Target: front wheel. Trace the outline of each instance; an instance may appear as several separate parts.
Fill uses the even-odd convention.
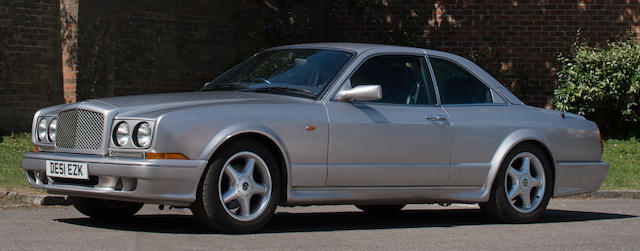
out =
[[[506,157],[502,164],[493,184],[489,200],[485,203],[480,203],[481,211],[490,218],[506,222],[523,223],[533,222],[543,215],[551,196],[553,187],[552,173],[550,163],[545,154],[538,146],[529,143],[525,143],[515,147]]]
[[[95,219],[103,219],[116,220],[131,217],[141,209],[143,205],[142,203],[107,200],[90,198],[76,197],[70,197],[73,206],[80,212],[85,215]]]
[[[192,211],[200,223],[209,228],[228,233],[240,233],[253,232],[261,228],[269,221],[276,209],[280,193],[280,176],[276,161],[270,150],[260,143],[249,140],[241,140],[226,144],[221,152],[216,154],[204,175]]]

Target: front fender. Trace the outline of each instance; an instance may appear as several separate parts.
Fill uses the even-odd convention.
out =
[[[203,149],[200,155],[199,159],[209,160],[218,149],[221,145],[229,139],[235,136],[246,133],[252,133],[259,134],[268,138],[277,145],[279,149],[283,154],[287,167],[288,165],[289,157],[284,145],[279,137],[273,131],[266,127],[262,125],[256,124],[234,124],[236,125],[229,126],[219,131],[214,136],[210,138],[209,142]]]
[[[274,143],[278,147],[284,161],[284,166],[285,170],[287,187],[283,187],[286,191],[287,198],[289,198],[291,189],[290,184],[292,184],[291,180],[290,159],[286,147],[276,133],[264,126],[256,124],[239,124],[227,127],[221,130],[210,139],[208,144],[204,148],[199,159],[210,160],[215,152],[227,141],[235,136],[248,133],[260,135],[266,137]]]

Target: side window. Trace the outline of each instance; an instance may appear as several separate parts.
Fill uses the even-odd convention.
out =
[[[426,66],[426,61],[424,57],[416,56],[384,55],[386,56],[377,56],[369,59],[364,63],[359,68],[350,79],[352,88],[361,85],[380,85],[382,89],[382,99],[373,102],[381,103],[402,104],[436,104],[436,97],[432,82]]]
[[[456,64],[452,62],[442,59],[429,57],[437,83],[442,104],[461,104],[484,103],[493,103],[490,89],[474,76],[470,73]]]

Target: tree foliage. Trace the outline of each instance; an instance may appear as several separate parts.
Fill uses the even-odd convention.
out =
[[[558,86],[554,93],[554,104],[557,109],[576,113],[596,122],[605,136],[619,138],[640,134],[640,108],[638,104],[640,100],[640,45],[637,40],[630,38],[624,41],[611,42],[603,46],[594,46],[584,42],[575,42],[567,55],[558,55],[558,61],[561,69],[557,72]]]

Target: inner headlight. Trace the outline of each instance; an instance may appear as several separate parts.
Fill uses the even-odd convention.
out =
[[[37,137],[38,141],[44,141],[46,140],[47,128],[47,120],[44,118],[43,118],[38,122],[37,131]]]
[[[117,125],[116,129],[113,134],[113,138],[114,144],[118,146],[122,146],[127,144],[129,139],[129,128],[127,123],[125,122],[121,122]]]
[[[56,138],[57,128],[57,119],[54,118],[49,124],[48,129],[48,135],[49,141],[54,142],[55,142]]]
[[[150,145],[151,139],[151,133],[152,131],[150,126],[147,122],[143,122],[138,124],[134,130],[134,134],[133,141],[134,139],[134,144],[139,147],[147,147]]]

